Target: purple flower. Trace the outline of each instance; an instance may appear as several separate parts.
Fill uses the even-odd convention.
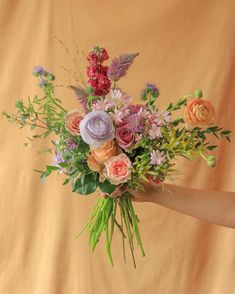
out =
[[[33,70],[33,74],[36,76],[39,76],[40,74],[40,76],[44,74],[44,70],[43,67],[39,66],[35,66]]]
[[[80,133],[84,142],[85,142],[93,147],[98,147],[104,144],[105,142],[113,140],[115,136],[115,131],[112,119],[111,118],[106,112],[102,111],[95,111],[88,113],[83,119],[80,124]]]
[[[165,155],[163,151],[155,150],[157,151],[153,151],[151,154],[151,162],[149,162],[153,165],[159,165],[163,163],[164,161],[165,163],[166,158],[165,160]]]
[[[142,90],[141,95],[142,100],[144,100],[144,101],[148,99],[148,96],[153,96],[151,97],[157,98],[159,95],[159,90],[154,84],[148,83],[147,83],[146,87]]]
[[[154,139],[158,138],[162,136],[161,129],[160,127],[155,124],[154,123],[149,131],[149,134],[152,139]]]
[[[61,163],[65,162],[65,161],[62,156],[62,153],[58,151],[57,150],[53,158],[53,162],[52,164],[57,167],[60,167],[59,172],[59,173],[63,172],[63,168],[58,164]]]
[[[65,151],[70,151],[74,149],[78,146],[73,140],[74,139],[70,138],[66,141]]]
[[[41,78],[39,82],[39,85],[41,88],[45,87],[48,83],[46,80]]]

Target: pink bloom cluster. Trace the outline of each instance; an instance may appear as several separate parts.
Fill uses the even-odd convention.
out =
[[[94,90],[95,95],[100,96],[104,96],[109,93],[111,85],[111,81],[108,77],[108,67],[101,64],[109,58],[107,51],[103,48],[95,47],[89,54],[87,60],[88,58],[89,65],[87,68],[87,73],[89,78],[88,81],[89,84]]]

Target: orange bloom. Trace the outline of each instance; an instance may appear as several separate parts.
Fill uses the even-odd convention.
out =
[[[198,126],[205,126],[209,125],[213,123],[215,118],[215,109],[213,105],[208,101],[206,101],[202,99],[194,99],[188,103],[184,113],[184,121],[188,124],[195,127]]]
[[[65,117],[65,127],[67,131],[73,135],[80,135],[80,130],[79,125],[80,127],[80,122],[81,122],[83,118],[80,114],[78,110],[73,110],[69,112],[68,112]]]
[[[117,154],[117,147],[115,142],[113,141],[108,141],[100,147],[96,148],[90,147],[91,153],[93,157],[94,157],[97,162],[103,164],[104,162]]]
[[[87,159],[88,157],[87,164],[90,169],[91,170],[95,172],[99,172],[101,170],[101,166],[100,163],[98,163],[94,157],[92,156],[94,155],[88,154],[87,155]]]

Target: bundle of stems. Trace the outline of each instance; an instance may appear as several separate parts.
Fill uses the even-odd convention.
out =
[[[134,268],[136,264],[134,252],[134,238],[135,238],[140,249],[142,256],[146,256],[145,255],[139,230],[139,220],[134,210],[131,199],[131,195],[129,192],[125,192],[118,197],[113,198],[109,196],[105,198],[100,197],[97,202],[91,216],[90,220],[84,229],[88,227],[89,233],[89,243],[93,253],[97,245],[103,232],[105,233],[106,241],[106,251],[112,266],[114,265],[113,260],[111,249],[112,238],[115,227],[120,231],[122,239],[122,245],[124,261],[126,262],[126,256],[125,241],[128,241],[133,261]],[[120,218],[117,217],[117,211],[118,207],[120,212]]]

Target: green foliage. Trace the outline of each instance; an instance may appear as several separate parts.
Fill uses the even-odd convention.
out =
[[[103,181],[105,182],[100,182],[99,185],[99,189],[103,192],[109,194],[113,193],[117,187],[117,186],[112,184],[107,180]]]
[[[54,88],[52,83],[48,83],[47,85],[42,88],[44,96],[40,98],[36,96],[32,99],[28,97],[27,101],[20,100],[16,101],[15,105],[16,109],[16,113],[8,113],[4,111],[2,114],[11,122],[18,124],[22,128],[28,126],[33,130],[35,128],[43,132],[36,134],[31,138],[27,138],[30,143],[38,139],[46,138],[53,133],[57,134],[57,135],[65,133],[66,131],[64,127],[64,117],[67,111],[63,108],[59,99],[54,96]],[[24,144],[27,145],[28,143]]]
[[[73,192],[80,193],[78,194],[85,195],[90,194],[96,191],[97,188],[99,184],[99,174],[95,173],[90,173],[92,174],[82,174],[76,181],[73,188]]]

